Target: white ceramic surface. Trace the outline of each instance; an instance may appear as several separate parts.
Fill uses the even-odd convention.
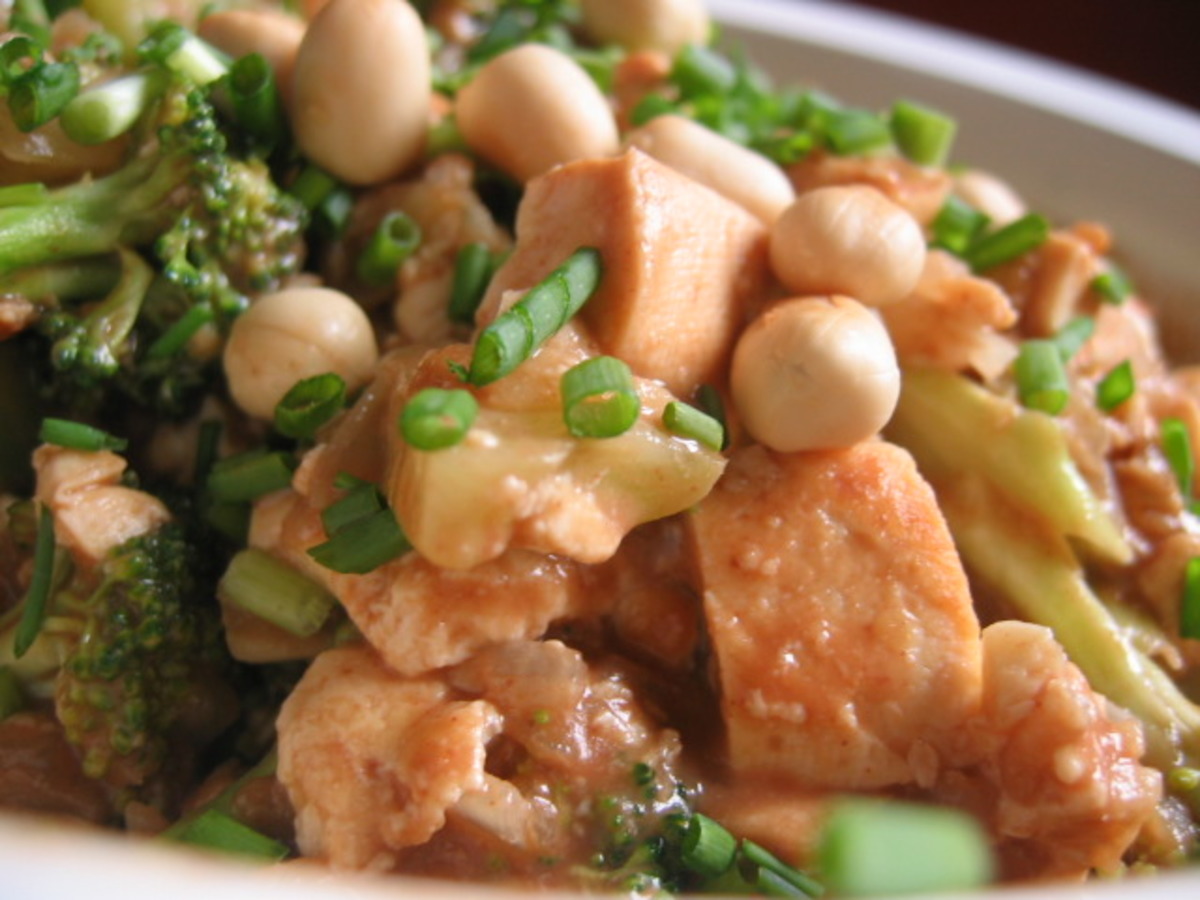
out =
[[[954,115],[961,124],[955,159],[995,171],[1019,189],[1033,206],[1056,218],[1098,219],[1113,227],[1121,257],[1144,291],[1163,306],[1173,351],[1182,359],[1200,360],[1200,320],[1190,310],[1200,299],[1200,263],[1195,252],[1200,230],[1200,115],[1143,93],[1035,57],[845,4],[794,0],[711,0],[711,6],[727,28],[777,80],[817,85],[848,103],[883,108],[899,97],[918,98]],[[140,846],[119,839],[78,836],[31,820],[0,816],[0,900],[52,900],[81,897],[93,900],[373,900],[525,896],[477,888],[399,880],[384,883],[334,878],[300,867],[264,872]],[[1023,900],[1195,900],[1200,897],[1200,869],[1116,884],[1010,889],[973,897],[1003,896]]]

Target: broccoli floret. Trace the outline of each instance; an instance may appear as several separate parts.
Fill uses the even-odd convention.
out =
[[[134,787],[149,782],[165,761],[173,727],[178,723],[182,701],[197,680],[219,674],[227,659],[220,628],[219,614],[196,549],[179,524],[171,522],[114,548],[95,568],[76,568],[54,591],[40,635],[23,658],[9,660],[21,607],[9,611],[0,638],[0,662],[9,662],[31,693],[50,692],[66,737],[79,752],[85,774],[121,787]]]

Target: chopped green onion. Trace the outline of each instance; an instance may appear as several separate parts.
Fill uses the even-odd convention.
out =
[[[367,485],[371,482],[353,475],[345,471],[339,471],[333,481],[333,485],[336,489],[344,491],[352,490],[363,485]]]
[[[71,63],[53,63],[41,62],[10,82],[8,88],[8,104],[13,121],[22,132],[29,132],[54,119],[77,94],[80,86],[80,78],[77,66]]]
[[[358,259],[356,272],[359,278],[366,283],[378,286],[387,285],[394,281],[398,269],[418,248],[422,239],[421,229],[414,219],[402,212],[392,212],[382,219]]]
[[[9,666],[0,666],[0,722],[25,708],[25,701],[18,678]]]
[[[1200,557],[1193,557],[1187,563],[1184,574],[1184,585],[1180,605],[1180,635],[1184,638],[1196,640],[1200,640]]]
[[[727,449],[729,442],[729,432],[724,404],[720,392],[710,384],[702,384],[697,390],[695,396],[696,405],[703,412],[718,422],[723,430],[722,450]]]
[[[1091,287],[1105,302],[1115,305],[1120,305],[1127,301],[1133,292],[1133,285],[1126,273],[1114,264],[1110,262],[1106,271],[1102,272],[1094,277],[1091,283]]]
[[[627,364],[612,356],[599,356],[587,360],[574,366],[563,374],[560,384],[563,406],[564,420],[570,433],[579,438],[608,438],[618,436],[631,428],[637,420],[640,410],[640,403],[634,384],[632,373]]]
[[[419,450],[432,451],[452,446],[458,443],[465,437],[476,417],[478,410],[478,404],[474,396],[464,389],[427,388],[420,391],[407,402],[401,414],[399,425],[401,434],[409,445]]]
[[[682,862],[692,871],[705,878],[715,878],[726,872],[733,863],[737,847],[737,840],[729,831],[711,818],[698,813],[691,817],[681,843]]]
[[[601,276],[602,264],[599,252],[593,248],[580,248],[548,276],[532,288],[515,304],[483,329],[476,341],[467,379],[477,386],[486,385],[510,373],[574,316],[595,290]]]
[[[207,492],[217,503],[235,503],[251,501],[268,493],[288,487],[291,483],[293,469],[290,458],[282,452],[269,452],[252,451],[218,461],[212,468],[207,479]]]
[[[737,71],[729,60],[709,48],[695,44],[687,44],[679,51],[674,61],[670,78],[678,87],[683,98],[692,98],[705,95],[724,95],[730,92],[738,81]]]
[[[989,221],[988,216],[955,195],[949,195],[932,224],[932,242],[934,246],[943,248],[957,255],[963,255],[986,227]]]
[[[957,126],[955,120],[931,108],[909,101],[897,101],[891,111],[890,126],[892,135],[898,148],[909,159],[921,166],[944,166],[954,139]]]
[[[333,571],[345,574],[365,574],[408,551],[411,547],[390,508],[385,507],[377,512],[358,519],[343,527],[325,542],[310,549],[308,554],[321,565]]]
[[[719,451],[723,448],[725,440],[725,431],[721,422],[706,413],[687,404],[677,401],[670,401],[664,409],[663,422],[668,431],[681,437],[695,440],[713,450]]]
[[[456,256],[451,293],[448,309],[448,315],[451,320],[463,324],[473,324],[476,311],[483,297],[494,270],[494,262],[492,254],[486,244],[480,242],[468,243],[460,248]]]
[[[770,896],[797,896],[820,897],[824,892],[825,888],[820,882],[796,868],[787,864],[758,844],[749,840],[743,840],[741,846],[741,854],[744,860],[758,868],[757,884],[762,888],[768,888]],[[763,878],[764,873],[770,873],[771,877]]]
[[[331,175],[314,165],[310,164],[302,169],[295,179],[287,189],[288,193],[297,198],[309,212],[315,211],[326,199],[330,195],[341,186],[339,181]]]
[[[235,544],[244,545],[248,538],[251,509],[248,502],[213,502],[204,509],[204,520],[212,529]]]
[[[173,834],[174,838],[182,843],[237,855],[261,859],[265,861],[278,861],[288,857],[289,851],[285,845],[253,829],[227,814],[216,809],[208,809]]]
[[[335,240],[343,234],[349,221],[355,202],[353,193],[346,188],[338,187],[327,195],[312,212],[313,227],[319,236],[327,240]]]
[[[847,799],[836,806],[823,827],[818,848],[821,872],[831,891],[840,896],[864,896],[886,894],[929,893],[952,890],[966,890],[986,884],[992,878],[993,866],[988,840],[976,821],[964,812],[944,807],[931,807],[898,801],[880,802]]]
[[[1050,339],[1058,348],[1062,360],[1064,364],[1070,361],[1093,335],[1095,328],[1095,320],[1089,316],[1078,316],[1067,323]]]
[[[630,113],[630,121],[633,126],[641,126],[659,116],[674,113],[678,110],[676,103],[665,96],[655,93],[648,93],[638,101]]]
[[[307,637],[317,633],[324,625],[336,604],[334,596],[291,566],[261,550],[252,548],[240,551],[232,557],[218,584],[217,593],[223,601],[268,622],[298,637]]]
[[[278,144],[286,128],[284,114],[272,67],[260,53],[250,53],[235,60],[229,69],[228,82],[229,100],[237,123],[262,151],[268,152]]]
[[[316,431],[345,407],[346,385],[344,379],[336,373],[329,372],[303,379],[294,384],[277,404],[274,415],[274,427],[283,435],[300,440],[312,438]]]
[[[32,37],[25,35],[14,35],[0,45],[0,87],[8,86],[42,61],[43,54],[41,46]]]
[[[1185,502],[1192,497],[1195,465],[1191,444],[1190,434],[1185,423],[1177,418],[1164,418],[1160,424],[1161,440],[1163,452],[1174,475],[1181,494]]]
[[[13,656],[19,660],[30,648],[40,632],[45,615],[54,577],[55,534],[53,517],[48,506],[41,504],[39,514],[33,561],[33,571],[30,587],[25,597],[22,613],[15,632],[13,644]]]
[[[976,240],[963,256],[974,271],[984,271],[1016,258],[1042,244],[1049,235],[1050,227],[1048,220],[1036,213],[1030,213]]]
[[[892,134],[887,122],[877,114],[866,110],[850,109],[839,109],[829,114],[825,123],[824,134],[826,142],[831,150],[838,155],[861,155],[888,147],[892,142]]]
[[[1018,392],[1021,403],[1028,408],[1056,415],[1066,408],[1070,395],[1068,379],[1059,348],[1050,340],[1036,339],[1022,342],[1014,365]]]
[[[153,27],[137,49],[138,57],[145,61],[158,64],[184,75],[198,85],[203,86],[211,83],[226,75],[229,70],[229,62],[225,54],[213,47],[179,24],[171,21],[162,21]]]
[[[1126,360],[1116,366],[1104,376],[1097,385],[1096,399],[1098,407],[1105,412],[1111,412],[1131,397],[1135,391],[1135,379],[1131,362]]]
[[[189,307],[182,316],[169,326],[146,350],[146,358],[151,359],[166,359],[174,356],[181,351],[198,331],[214,321],[214,313],[211,304],[198,304]]]
[[[112,435],[98,428],[81,423],[55,418],[45,418],[42,423],[39,435],[42,442],[76,450],[89,451],[122,451],[128,446],[127,440]]]
[[[160,73],[151,71],[137,71],[77,94],[63,109],[59,118],[63,129],[70,138],[79,144],[94,145],[109,141],[130,130],[137,122],[149,104],[162,90],[164,83]]]
[[[327,507],[321,514],[322,522],[327,535],[333,536],[354,522],[376,513],[386,508],[386,504],[377,487],[369,482],[362,482],[350,487],[344,496]]]

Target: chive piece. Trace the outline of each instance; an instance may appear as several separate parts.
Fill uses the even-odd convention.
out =
[[[1056,415],[1066,407],[1069,399],[1069,385],[1059,347],[1051,340],[1036,339],[1024,341],[1021,345],[1014,365],[1018,392],[1021,403],[1028,408]]]
[[[339,187],[327,194],[312,213],[312,227],[321,238],[334,241],[343,234],[348,224],[355,202],[354,195],[346,188]]]
[[[251,501],[268,493],[288,487],[291,483],[293,471],[288,456],[280,452],[267,453],[253,451],[219,461],[212,467],[207,480],[207,492],[218,503],[234,503]]]
[[[629,366],[615,357],[599,356],[581,362],[565,372],[560,381],[564,420],[568,430],[573,436],[581,438],[608,438],[617,436],[629,430],[637,420],[640,412],[640,404]]]
[[[1016,258],[1042,244],[1049,234],[1050,228],[1048,220],[1040,214],[1030,213],[989,234],[984,235],[971,244],[964,256],[969,265],[977,272],[986,270]]]
[[[1184,586],[1180,604],[1180,636],[1187,639],[1200,640],[1200,557],[1193,557],[1187,563],[1184,574]]]
[[[703,412],[718,422],[722,429],[723,436],[721,450],[727,449],[729,442],[729,432],[723,400],[718,390],[710,384],[703,384],[697,389],[695,397],[697,407]]]
[[[333,484],[334,488],[344,491],[348,491],[361,486],[371,484],[366,480],[353,475],[345,471],[339,471],[333,480]]]
[[[460,248],[456,256],[451,293],[448,309],[448,316],[452,321],[468,325],[473,324],[476,311],[483,297],[493,272],[494,264],[492,254],[486,244],[480,242],[468,243]]]
[[[226,75],[229,70],[229,59],[221,52],[179,24],[171,21],[162,21],[153,27],[137,49],[138,58],[161,65],[185,76],[199,86],[207,85]]]
[[[277,404],[274,415],[274,427],[283,435],[299,440],[311,439],[316,431],[345,407],[346,385],[344,379],[336,373],[329,372],[303,379],[294,384]]]
[[[42,505],[40,509],[35,544],[31,584],[25,599],[21,617],[16,629],[13,645],[13,656],[19,660],[30,648],[41,630],[52,585],[54,570],[55,537],[53,517],[48,506]]]
[[[726,95],[734,88],[738,79],[736,68],[729,60],[709,48],[695,44],[687,44],[679,51],[673,63],[670,80],[679,87],[681,96],[687,99],[708,95]]]
[[[825,888],[820,882],[798,869],[785,863],[760,845],[750,840],[743,840],[741,846],[742,857],[759,869],[760,883],[762,872],[769,872],[794,890],[781,892],[775,896],[799,896],[820,897],[824,892]],[[772,884],[775,879],[767,879],[767,884]]]
[[[9,666],[0,666],[0,722],[25,708],[25,701],[18,678]]]
[[[128,446],[127,440],[112,435],[100,429],[84,424],[56,418],[45,418],[42,423],[39,435],[40,441],[71,449],[86,451],[122,451]]]
[[[327,535],[333,536],[352,523],[387,508],[377,487],[369,482],[362,482],[351,487],[344,496],[327,507],[320,515]]]
[[[1126,302],[1133,293],[1133,285],[1125,272],[1117,266],[1110,262],[1106,271],[1102,272],[1094,277],[1091,283],[1091,287],[1101,298],[1104,302],[1116,305],[1120,305]]]
[[[856,109],[840,109],[830,114],[825,124],[825,140],[830,149],[838,155],[862,155],[889,147],[892,142],[892,135],[887,122],[874,112]]]
[[[315,211],[340,185],[336,178],[314,165],[310,164],[303,168],[288,188],[288,193],[297,198],[310,213]]]
[[[1106,412],[1111,412],[1131,397],[1135,391],[1135,379],[1131,362],[1126,360],[1109,371],[1097,385],[1097,407]]]
[[[532,288],[512,307],[498,317],[482,331],[476,341],[467,379],[476,386],[486,385],[508,374],[535,351],[576,313],[596,289],[603,270],[599,252],[595,248],[580,248],[548,276]]]
[[[474,396],[464,389],[427,388],[420,391],[407,402],[400,416],[399,429],[405,441],[414,448],[425,451],[434,451],[455,445],[463,439],[474,421],[478,411],[478,404]]]
[[[987,884],[994,870],[987,838],[973,818],[960,811],[901,802],[880,803],[863,800],[845,800],[836,807],[822,829],[818,850],[821,871],[831,891],[840,896],[861,896],[879,894],[923,893],[944,890],[964,890]]]
[[[298,637],[308,637],[318,632],[328,619],[336,603],[333,595],[286,563],[261,550],[252,548],[240,551],[232,557],[218,584],[217,593],[223,601],[268,622]]]
[[[175,841],[227,853],[270,861],[278,861],[288,857],[289,851],[285,845],[253,829],[227,814],[216,809],[208,809],[192,820],[185,827],[174,834]]]
[[[28,35],[19,34],[10,37],[0,45],[0,87],[7,87],[41,62],[43,57],[42,49],[38,42]]]
[[[161,92],[164,82],[157,72],[137,71],[77,94],[63,109],[59,117],[63,129],[69,137],[77,143],[88,145],[100,144],[113,139],[129,131],[137,122],[151,101]]]
[[[932,244],[960,256],[964,254],[986,227],[989,221],[988,216],[955,195],[951,195],[946,200],[932,224]]]
[[[891,132],[897,146],[906,157],[921,166],[944,166],[954,139],[957,127],[955,120],[927,106],[907,101],[897,101],[891,110],[890,125]]]
[[[706,413],[687,404],[677,401],[670,401],[664,409],[663,422],[668,431],[681,437],[695,440],[713,450],[719,451],[723,448],[725,439],[725,429],[719,421]]]
[[[382,286],[392,283],[400,266],[416,251],[422,240],[421,229],[414,219],[405,213],[396,211],[388,214],[380,222],[357,260],[356,275],[365,283]]]
[[[1180,418],[1164,418],[1160,424],[1161,441],[1163,452],[1174,475],[1181,494],[1185,501],[1192,497],[1195,465],[1191,444],[1190,434],[1185,423]]]
[[[1088,316],[1079,316],[1069,321],[1055,334],[1051,340],[1059,350],[1060,356],[1064,364],[1070,361],[1082,347],[1093,335],[1095,328],[1095,320]]]
[[[659,116],[677,112],[677,104],[665,96],[655,93],[649,93],[638,101],[630,113],[630,122],[635,127],[643,125]]]
[[[179,353],[199,330],[214,321],[214,313],[211,304],[198,304],[188,308],[183,315],[168,327],[146,350],[146,358],[151,359],[167,359]]]
[[[284,115],[273,69],[262,54],[254,52],[238,58],[230,66],[228,80],[229,100],[237,123],[241,128],[263,152],[269,152],[278,144],[285,131]]]
[[[386,507],[373,514],[358,519],[343,527],[325,542],[308,550],[308,554],[321,565],[333,571],[345,574],[366,574],[411,549],[411,545],[400,528],[392,511]]]
[[[681,858],[686,868],[707,879],[716,878],[728,870],[733,863],[737,847],[737,840],[728,830],[714,820],[702,814],[696,813],[690,819],[681,844]]]
[[[80,78],[77,66],[71,63],[53,63],[41,62],[10,82],[8,89],[8,104],[13,121],[22,132],[29,132],[53,120],[77,94],[80,86]]]

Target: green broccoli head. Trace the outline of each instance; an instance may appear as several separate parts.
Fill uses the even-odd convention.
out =
[[[172,523],[116,547],[94,572],[81,574],[96,585],[91,591],[80,591],[77,578],[55,602],[56,615],[74,616],[79,637],[65,657],[55,681],[55,708],[69,741],[79,750],[86,774],[123,786],[141,784],[162,765],[184,696],[196,680],[220,665],[225,656],[216,605],[206,601],[196,553],[180,526]]]

